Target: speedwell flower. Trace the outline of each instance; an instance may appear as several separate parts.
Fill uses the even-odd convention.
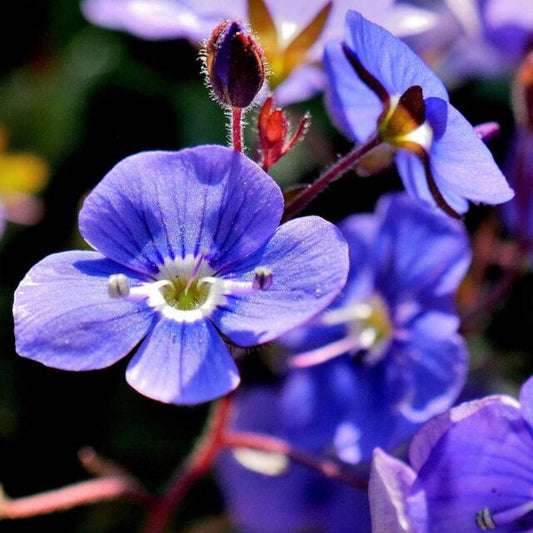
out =
[[[436,16],[431,12],[391,0],[234,0],[223,2],[216,2],[212,0],[84,0],[82,7],[87,18],[96,24],[116,29],[124,30],[146,39],[168,39],[184,37],[199,44],[208,37],[215,26],[224,19],[248,22],[263,48],[272,73],[270,80],[271,87],[276,89],[276,100],[282,105],[306,99],[324,88],[323,71],[318,67],[325,44],[329,39],[341,37],[345,12],[351,8],[358,9],[371,19],[384,25],[399,36],[425,31],[436,23]]]
[[[408,46],[381,27],[367,20],[355,11],[349,11],[346,20],[346,42],[332,42],[326,47],[325,66],[329,79],[329,104],[334,118],[339,125],[353,140],[364,141],[375,136],[382,142],[370,155],[388,163],[395,157],[399,173],[407,190],[417,197],[433,205],[437,205],[454,217],[468,210],[468,201],[496,204],[512,199],[513,193],[488,150],[466,119],[450,104],[446,89],[436,76]]]
[[[375,451],[369,491],[372,513],[373,533],[477,533],[490,530],[508,533],[519,533],[533,530],[533,382],[531,379],[521,388],[520,403],[508,396],[493,396],[462,404],[427,423],[414,438],[409,451],[410,467],[379,450]]]
[[[277,533],[312,531],[334,533],[361,533],[370,531],[370,511],[366,492],[330,479],[305,467],[290,461],[285,456],[245,449],[235,449],[223,453],[218,464],[218,479],[227,503],[232,520],[241,531],[252,533],[266,532]],[[351,400],[345,390],[349,376],[342,377],[315,368],[316,382],[310,389],[297,377],[295,382],[290,376],[281,384],[271,386],[259,385],[239,391],[235,398],[236,408],[231,428],[238,431],[257,432],[281,438],[300,449],[334,460],[338,458],[332,447],[339,411],[345,411]],[[364,479],[368,472],[353,473]],[[292,377],[303,371],[291,371]],[[348,470],[352,465],[342,465]]]
[[[205,146],[176,152],[146,152],[125,159],[110,171],[85,201],[79,216],[80,233],[97,251],[72,251],[51,255],[32,268],[16,290],[14,308],[17,353],[52,367],[70,370],[87,370],[107,367],[129,353],[140,342],[140,346],[127,367],[126,378],[135,389],[153,399],[178,404],[189,404],[211,400],[233,390],[240,382],[237,368],[219,331],[239,347],[266,343],[305,321],[328,305],[344,285],[348,269],[346,244],[335,226],[317,217],[300,218],[278,227],[284,206],[280,189],[264,171],[243,155],[223,147]]]
[[[421,423],[450,407],[462,389],[467,371],[467,355],[463,339],[457,332],[459,321],[455,311],[454,293],[470,262],[468,238],[461,223],[437,213],[402,193],[382,198],[374,215],[353,215],[340,224],[340,228],[348,243],[350,251],[350,271],[345,289],[337,301],[324,313],[308,324],[289,333],[281,339],[297,353],[290,359],[292,366],[305,367],[317,364],[317,373],[325,362],[337,357],[336,366],[321,370],[331,374],[336,389],[341,390],[340,375],[351,401],[345,402],[351,411],[343,414],[346,423],[336,439],[338,453],[344,460],[354,462],[370,459],[373,448],[379,446],[389,449],[411,436]],[[298,381],[307,383],[305,390],[309,390],[316,377],[312,374],[302,374]],[[326,388],[322,385],[315,388],[322,391]]]

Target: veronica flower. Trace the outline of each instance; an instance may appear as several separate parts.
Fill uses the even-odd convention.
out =
[[[371,19],[381,23],[400,36],[424,31],[436,24],[436,17],[430,12],[390,0],[296,0],[289,2],[282,0],[235,0],[224,2],[215,2],[211,0],[84,0],[82,7],[87,18],[95,24],[126,31],[146,39],[169,39],[185,37],[198,44],[208,37],[215,26],[224,19],[238,20],[249,23],[259,39],[272,72],[270,83],[276,90],[276,101],[282,105],[308,98],[324,88],[323,73],[318,66],[327,40],[341,35],[345,12],[350,8],[359,9]]]
[[[43,208],[40,201],[34,195],[41,191],[47,183],[49,171],[46,163],[40,158],[33,154],[24,152],[14,153],[7,151],[8,138],[7,131],[0,126],[0,235],[3,231],[5,220],[21,224],[30,225],[38,222],[43,213]]]
[[[362,533],[370,530],[370,514],[367,493],[324,476],[298,464],[290,462],[285,456],[245,449],[236,449],[223,453],[218,464],[218,479],[232,520],[240,530],[249,533],[281,533],[307,531],[335,533]],[[258,385],[239,391],[235,399],[235,415],[231,425],[233,429],[263,433],[283,439],[300,449],[331,459],[339,459],[335,452],[333,439],[343,412],[348,411],[353,400],[344,393],[350,376],[341,379],[342,371],[335,377],[335,372],[320,372],[316,369],[292,371],[282,383],[270,386]],[[303,373],[313,373],[316,379],[310,389],[299,379]],[[361,479],[368,473],[359,472]],[[330,370],[337,364],[331,363]],[[347,470],[351,465],[344,465]]]
[[[515,68],[531,46],[533,34],[533,16],[530,2],[526,0],[487,0],[483,1],[473,0],[443,0],[436,9],[439,13],[439,26],[431,31],[415,37],[409,41],[417,51],[441,73],[448,83],[457,83],[476,76],[492,77],[504,74]]]
[[[350,384],[351,411],[342,416],[348,421],[338,439],[338,453],[344,460],[356,463],[370,458],[374,446],[392,448],[411,436],[421,423],[450,407],[462,389],[467,371],[467,355],[463,339],[457,333],[459,323],[454,304],[454,293],[470,262],[468,238],[461,224],[422,205],[404,193],[383,197],[373,215],[353,215],[339,225],[349,245],[351,266],[346,287],[335,303],[320,316],[306,325],[291,332],[282,339],[296,354],[290,360],[292,367],[307,367],[318,364],[317,373],[324,362],[338,358],[337,366],[330,370]]]
[[[176,152],[146,152],[127,158],[110,171],[84,202],[79,218],[80,234],[98,251],[72,251],[51,255],[32,268],[16,290],[14,308],[17,353],[56,369],[87,370],[107,367],[128,354],[140,342],[125,374],[128,381],[137,391],[160,401],[183,404],[207,401],[225,394],[238,386],[240,374],[219,332],[238,346],[250,346],[270,341],[313,316],[331,302],[345,283],[348,265],[345,241],[333,225],[317,217],[300,218],[278,227],[284,206],[281,191],[272,179],[244,155],[223,147],[207,146]]]
[[[350,11],[346,19],[346,42],[333,42],[328,45],[325,55],[325,65],[329,80],[329,102],[332,116],[352,140],[364,141],[375,136],[382,142],[371,154],[375,158],[382,159],[385,166],[394,158],[402,181],[410,193],[426,202],[440,207],[453,216],[468,210],[468,201],[496,204],[507,201],[514,196],[487,148],[465,118],[450,104],[447,92],[439,79],[408,46],[381,27],[365,19],[358,12]]]
[[[373,533],[393,533],[408,532],[419,533],[476,533],[489,530],[510,533],[533,531],[533,379],[522,387],[519,403],[507,396],[494,396],[463,404],[427,423],[414,438],[409,451],[410,467],[378,450],[375,453],[370,483]]]

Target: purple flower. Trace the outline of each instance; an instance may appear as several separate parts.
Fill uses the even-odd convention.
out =
[[[331,373],[336,391],[345,390],[350,401],[344,401],[343,432],[335,436],[337,452],[344,460],[354,463],[369,459],[375,446],[392,448],[411,436],[420,424],[450,407],[462,389],[467,371],[467,354],[463,340],[457,332],[459,321],[455,311],[454,293],[470,262],[468,238],[461,224],[418,203],[404,193],[383,197],[373,215],[353,215],[340,224],[340,228],[349,245],[351,266],[346,286],[341,296],[327,311],[310,323],[287,334],[282,340],[298,354],[290,359],[292,366],[301,367],[317,364],[317,373],[325,365],[319,364],[337,357],[335,366],[321,371]],[[300,382],[316,380],[312,375],[299,378]]]
[[[343,287],[348,269],[346,245],[336,227],[317,217],[300,218],[278,227],[284,207],[281,191],[271,178],[244,155],[219,146],[207,146],[176,152],[148,152],[132,156],[117,164],[87,198],[79,216],[80,232],[97,252],[72,251],[49,256],[32,268],[16,291],[14,307],[17,353],[52,367],[70,370],[87,370],[107,367],[123,357],[141,343],[127,368],[126,379],[138,391],[157,400],[179,404],[204,402],[225,394],[239,385],[239,373],[219,331],[240,347],[268,342],[310,318],[330,303]]]
[[[308,98],[324,88],[323,71],[315,64],[321,60],[325,43],[330,39],[341,37],[345,13],[350,8],[359,9],[372,20],[382,24],[400,36],[425,31],[436,23],[436,16],[431,12],[389,0],[294,0],[290,2],[283,0],[234,0],[226,2],[215,2],[211,0],[83,0],[82,7],[85,15],[93,23],[107,27],[124,30],[146,39],[168,39],[185,37],[198,44],[208,37],[213,28],[222,20],[229,19],[249,22],[263,47],[272,71],[271,84],[276,90],[276,101],[283,105]]]
[[[507,201],[514,196],[490,153],[466,119],[450,104],[446,90],[434,73],[401,41],[382,28],[370,22],[352,10],[346,17],[346,43],[331,42],[326,48],[325,65],[329,80],[329,101],[332,116],[351,139],[363,141],[376,134],[382,143],[373,154],[382,156],[385,164],[395,158],[400,175],[407,190],[415,196],[433,205],[438,205],[450,214],[464,213],[468,208],[468,201],[496,204]]]
[[[522,387],[519,403],[507,396],[493,396],[461,405],[427,423],[414,438],[409,451],[410,467],[387,455],[379,449],[375,451],[370,484],[373,533],[397,533],[409,531],[420,533],[476,533],[487,530],[515,533],[533,531],[533,502],[532,498],[533,476],[533,379]]]
[[[439,25],[432,30],[409,40],[413,47],[429,60],[442,75],[447,82],[456,83],[477,76],[493,77],[507,73],[517,65],[531,46],[533,34],[533,12],[529,0],[461,0],[461,2],[451,1],[442,1],[439,11]]]
[[[237,449],[223,453],[218,465],[218,481],[223,491],[232,520],[243,531],[250,533],[282,533],[302,531],[322,531],[330,533],[361,533],[370,530],[370,516],[367,493],[326,478],[281,456],[248,450]],[[300,448],[321,456],[332,455],[332,439],[326,435],[334,433],[338,422],[338,410],[346,400],[350,404],[350,399],[343,394],[343,380],[334,379],[333,373],[324,372],[320,378],[318,368],[305,371],[293,371],[281,385],[269,386],[255,386],[236,395],[236,416],[232,424],[235,429],[269,434],[286,440]],[[313,372],[317,378],[316,385],[312,390],[299,385],[291,378],[304,372]],[[363,471],[358,474],[363,478],[367,474]],[[334,385],[341,386],[338,390],[333,389]]]

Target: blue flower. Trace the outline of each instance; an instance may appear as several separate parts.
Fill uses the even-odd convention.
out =
[[[357,8],[373,20],[382,24],[398,35],[408,35],[425,31],[436,23],[436,16],[432,12],[390,0],[292,0],[234,0],[223,2],[216,2],[212,0],[83,0],[82,8],[87,18],[93,23],[107,27],[124,30],[146,39],[169,39],[185,37],[198,44],[208,37],[215,26],[225,19],[237,20],[250,23],[262,46],[272,71],[271,86],[276,89],[276,101],[283,105],[309,98],[324,88],[324,78],[322,70],[319,66],[325,44],[329,39],[341,37],[345,13],[350,8]]]
[[[223,147],[207,146],[176,152],[147,152],[132,156],[117,164],[87,198],[78,218],[81,234],[97,251],[72,251],[51,255],[32,268],[16,290],[14,308],[17,353],[51,367],[69,370],[88,370],[106,367],[121,359],[141,343],[125,372],[128,382],[138,391],[157,400],[179,404],[189,404],[211,400],[233,390],[239,383],[238,371],[219,330],[235,345],[248,346],[268,342],[307,320],[332,302],[344,285],[348,268],[346,244],[335,226],[317,217],[300,218],[278,227],[284,207],[281,191],[271,178],[245,156]]]
[[[335,440],[338,454],[345,460],[353,463],[369,459],[375,446],[392,448],[411,436],[421,423],[450,407],[460,393],[466,377],[468,362],[464,341],[457,332],[459,321],[455,310],[454,293],[470,262],[468,237],[460,222],[444,217],[402,193],[383,197],[373,215],[353,215],[340,224],[340,228],[349,245],[351,266],[346,286],[341,296],[326,312],[308,324],[289,333],[281,339],[297,354],[290,359],[292,366],[301,367],[315,366],[318,373],[325,363],[330,366],[325,371],[335,377],[337,391],[344,390],[347,400],[339,406],[346,410],[338,418],[348,422]],[[300,376],[300,381],[316,382],[316,376]],[[317,391],[324,390],[324,386],[316,386]],[[309,383],[301,388],[309,391]]]
[[[409,450],[410,467],[377,449],[374,455],[369,493],[372,512],[373,533],[398,533],[408,531],[419,533],[476,533],[487,530],[510,533],[524,532],[533,530],[533,379],[522,387],[519,403],[507,396],[493,396],[462,404],[427,423],[415,436]]]
[[[218,464],[218,481],[221,487],[232,519],[239,529],[248,533],[281,533],[305,531],[322,531],[330,533],[362,533],[370,530],[370,512],[366,492],[327,478],[279,455],[242,449],[223,452]],[[330,435],[334,434],[339,420],[337,408],[345,401],[351,401],[342,393],[343,380],[336,379],[332,373],[318,372],[318,368],[307,371],[292,371],[281,384],[256,386],[241,390],[236,396],[236,414],[231,427],[236,430],[258,432],[284,439],[294,446],[317,455],[336,459]],[[305,390],[292,380],[300,381],[298,375],[314,371],[317,380],[312,390]],[[362,471],[355,474],[363,478],[368,474]]]
[[[376,149],[387,164],[395,156],[398,170],[406,188],[411,194],[456,216],[469,208],[467,200],[492,204],[502,203],[512,198],[513,193],[488,150],[466,119],[450,104],[447,92],[439,79],[407,46],[384,29],[370,22],[353,10],[346,17],[346,43],[331,42],[326,48],[325,66],[329,79],[329,102],[332,115],[342,129],[354,140],[364,141],[372,136],[377,136],[383,143]]]

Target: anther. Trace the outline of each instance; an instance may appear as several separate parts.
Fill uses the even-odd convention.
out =
[[[263,291],[268,289],[272,285],[273,277],[272,272],[269,268],[265,267],[258,267],[254,270],[255,276],[252,285],[254,289]]]
[[[127,297],[130,293],[130,289],[127,278],[124,274],[114,274],[109,277],[108,282],[108,293],[111,298],[122,298]]]
[[[476,517],[476,523],[479,528],[484,531],[487,530],[492,530],[496,528],[496,525],[493,519],[489,508],[485,508],[477,512]]]

